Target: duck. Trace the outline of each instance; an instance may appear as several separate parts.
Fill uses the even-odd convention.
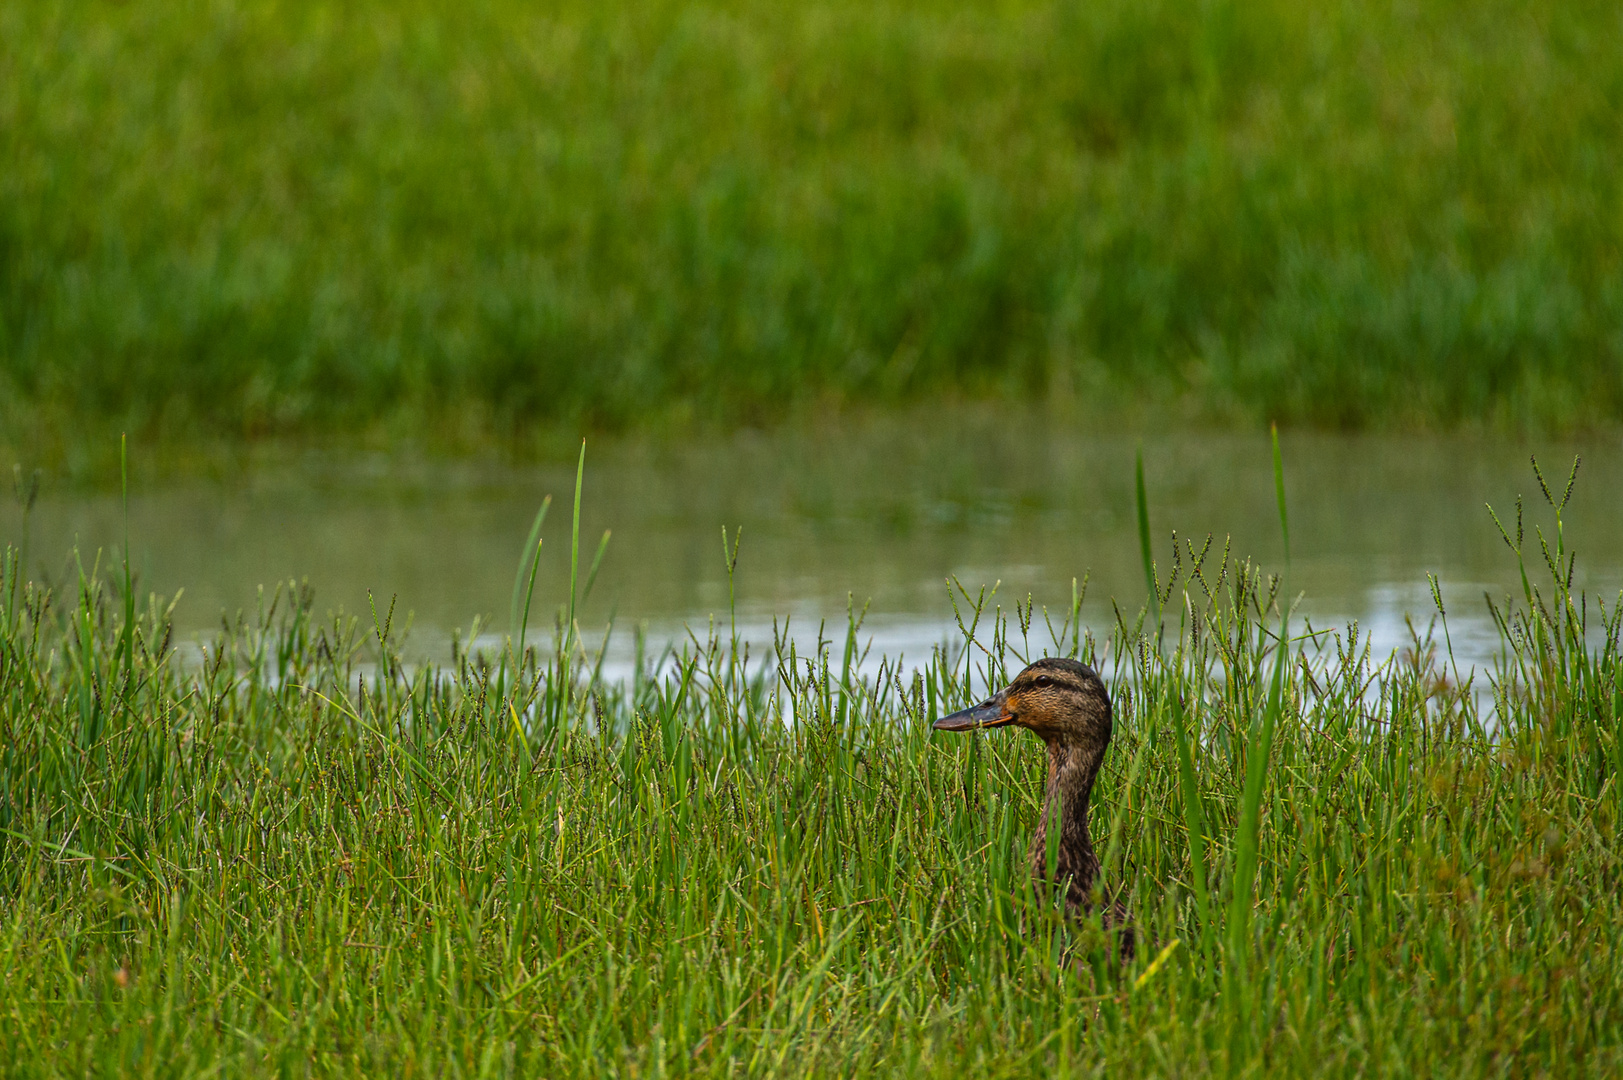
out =
[[[1089,830],[1089,799],[1113,732],[1111,697],[1095,669],[1074,659],[1051,657],[1037,660],[1022,670],[1007,686],[980,703],[936,719],[931,727],[943,732],[965,732],[1011,725],[1028,729],[1046,743],[1048,766],[1042,811],[1029,850],[1031,874],[1040,891],[1062,888],[1067,915],[1076,918],[1091,914],[1095,906],[1094,892],[1101,870]],[[1119,900],[1107,901],[1100,915],[1105,929],[1115,937],[1117,950],[1123,962],[1132,959],[1135,935],[1125,907]],[[1060,828],[1054,877],[1047,876],[1048,829],[1056,821]]]

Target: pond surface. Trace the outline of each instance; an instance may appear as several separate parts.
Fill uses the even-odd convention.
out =
[[[738,620],[753,639],[770,641],[772,620],[790,616],[797,637],[815,635],[819,619],[843,633],[849,596],[867,607],[874,652],[926,658],[932,645],[956,635],[946,581],[954,576],[972,591],[999,582],[996,597],[1006,605],[1029,594],[1058,614],[1068,607],[1073,578],[1088,578],[1083,621],[1100,629],[1112,623],[1112,599],[1131,613],[1146,597],[1135,520],[1134,455],[1142,444],[1156,561],[1170,562],[1173,532],[1200,545],[1208,533],[1274,572],[1284,563],[1266,434],[1102,435],[1040,416],[948,412],[670,445],[602,440],[588,447],[582,510],[583,564],[606,528],[614,534],[582,622],[589,628],[645,626],[656,645],[728,617],[729,586],[722,546],[722,526],[744,530],[734,584]],[[259,588],[297,579],[314,587],[318,608],[369,615],[368,592],[412,618],[411,652],[443,657],[453,628],[504,631],[523,541],[543,496],[553,494],[530,621],[533,634],[550,635],[557,604],[567,598],[573,461],[522,467],[307,454],[257,462],[218,480],[136,486],[130,499],[129,540],[142,587],[166,595],[185,589],[175,613],[182,636],[207,635],[227,613],[256,607]],[[1566,541],[1579,555],[1575,584],[1612,602],[1623,585],[1623,439],[1613,435],[1560,443],[1473,437],[1382,437],[1286,433],[1283,441],[1292,542],[1291,588],[1316,627],[1357,619],[1381,651],[1408,643],[1407,615],[1423,624],[1435,613],[1425,574],[1440,577],[1456,651],[1481,664],[1495,641],[1482,594],[1520,593],[1517,566],[1484,507],[1490,502],[1513,531],[1517,495],[1526,500],[1529,568],[1545,581],[1533,526],[1553,523],[1528,460],[1536,452],[1552,487],[1563,486],[1575,453],[1585,459],[1566,516]],[[70,572],[72,546],[107,563],[121,544],[123,521],[119,496],[56,491],[48,477],[29,524],[30,566],[57,582]],[[0,516],[5,541],[21,541],[22,517],[9,503]],[[631,635],[620,633],[611,654],[623,662]]]

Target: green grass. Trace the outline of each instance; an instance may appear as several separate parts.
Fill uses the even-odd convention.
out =
[[[975,642],[937,655],[915,676],[856,677],[857,628],[809,653],[747,663],[731,634],[644,661],[631,685],[603,684],[560,602],[559,647],[458,657],[446,669],[407,664],[389,610],[363,622],[318,616],[307,593],[283,590],[223,630],[193,662],[176,654],[161,601],[134,602],[95,571],[54,589],[19,579],[10,553],[0,591],[0,1053],[9,1075],[868,1075],[1011,1076],[1078,1074],[1614,1075],[1623,1065],[1619,771],[1623,771],[1623,607],[1573,595],[1556,488],[1556,529],[1525,538],[1519,509],[1506,541],[1547,565],[1516,603],[1495,603],[1505,654],[1492,677],[1459,682],[1440,617],[1408,653],[1381,662],[1351,633],[1278,643],[1277,582],[1248,564],[1190,549],[1152,572],[1168,622],[1122,620],[1107,641],[1078,633],[1074,613],[961,607]],[[1026,889],[1024,849],[1041,794],[1041,753],[1024,732],[932,739],[927,720],[1002,679],[1001,642],[1023,651],[1107,654],[1118,725],[1093,815],[1108,886],[1124,890],[1146,945],[1125,971],[1106,961],[1097,927],[1066,925]]]
[[[623,3],[379,0],[0,0],[0,399],[5,421],[48,437],[68,424],[225,436],[363,428],[487,437],[553,424],[615,427],[766,420],[802,408],[960,395],[1179,408],[1218,421],[1389,427],[1475,425],[1565,429],[1623,419],[1623,22],[1610,2],[1251,3],[1193,0]]]

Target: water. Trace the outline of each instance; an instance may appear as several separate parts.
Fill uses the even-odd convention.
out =
[[[1267,437],[1261,434],[1100,435],[1042,417],[964,411],[672,444],[604,441],[589,448],[582,510],[583,564],[606,528],[614,533],[600,577],[581,617],[586,628],[645,626],[656,645],[730,617],[721,528],[743,526],[743,544],[734,582],[737,616],[748,637],[769,642],[774,616],[807,641],[823,619],[842,636],[849,599],[866,608],[873,653],[926,658],[932,645],[956,635],[947,581],[991,587],[1006,606],[1029,595],[1062,618],[1075,579],[1088,578],[1084,622],[1103,629],[1114,619],[1112,599],[1130,614],[1145,598],[1133,499],[1133,454],[1142,441],[1156,561],[1170,561],[1172,531],[1200,546],[1208,533],[1274,572],[1284,566]],[[257,607],[260,588],[295,579],[314,587],[318,610],[370,615],[368,592],[412,626],[409,652],[443,657],[454,628],[504,632],[519,552],[538,504],[552,493],[530,631],[545,637],[567,592],[573,460],[526,467],[276,451],[214,479],[135,485],[129,504],[130,547],[143,590],[184,594],[174,610],[181,638],[206,636],[226,614]],[[1291,591],[1304,594],[1299,611],[1318,627],[1358,620],[1382,653],[1409,643],[1408,616],[1423,624],[1435,613],[1425,574],[1439,575],[1455,647],[1466,663],[1486,663],[1495,640],[1482,596],[1521,592],[1515,563],[1483,506],[1491,502],[1512,530],[1517,494],[1526,497],[1529,560],[1543,578],[1533,526],[1553,523],[1527,459],[1535,452],[1558,489],[1576,453],[1585,460],[1567,515],[1566,541],[1580,553],[1575,584],[1612,602],[1623,582],[1623,446],[1617,435],[1557,444],[1494,439],[1287,434],[1284,440],[1292,540]],[[106,563],[120,546],[124,519],[118,494],[58,490],[48,477],[29,525],[30,566],[56,582],[70,574],[72,545]],[[0,512],[0,536],[21,540],[22,517],[13,505]],[[624,664],[631,636],[617,635],[611,665]],[[1047,641],[1039,616],[1033,652]]]

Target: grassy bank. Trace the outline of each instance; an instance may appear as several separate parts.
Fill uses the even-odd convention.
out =
[[[552,5],[208,0],[112,3],[0,1],[0,386],[8,422],[232,435],[352,427],[502,434],[547,421],[633,426],[692,419],[753,422],[808,405],[961,394],[1180,405],[1220,421],[1264,418],[1347,427],[1484,423],[1561,429],[1623,418],[1623,193],[1623,63],[1615,5],[1600,3],[1241,4],[1192,0],[980,3],[565,3]]]
[[[881,1075],[1001,1076],[1181,1073],[1607,1075],[1623,1066],[1623,967],[1617,954],[1623,701],[1618,608],[1567,595],[1560,543],[1553,582],[1497,607],[1506,654],[1499,670],[1463,683],[1449,661],[1445,620],[1404,656],[1382,661],[1350,632],[1277,644],[1276,581],[1224,554],[1187,551],[1160,572],[1165,631],[1128,620],[1105,642],[1076,634],[1075,613],[963,608],[971,643],[908,673],[852,674],[859,632],[805,654],[748,663],[726,633],[644,662],[630,685],[602,685],[580,640],[458,658],[447,670],[405,666],[388,611],[365,623],[318,618],[308,595],[280,593],[186,661],[173,650],[163,608],[93,576],[51,591],[5,572],[0,688],[0,1048],[12,1076],[101,1075]],[[927,720],[1006,678],[1001,647],[1107,658],[1117,729],[1093,807],[1106,881],[1125,896],[1147,944],[1126,971],[1108,963],[1095,930],[1062,924],[1026,887],[1024,854],[1043,780],[1037,743],[1022,732],[931,738]]]

